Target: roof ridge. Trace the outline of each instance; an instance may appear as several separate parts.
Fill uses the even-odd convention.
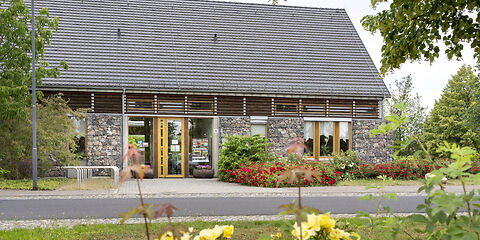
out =
[[[315,9],[330,10],[345,10],[345,8],[335,8],[321,7],[303,6],[283,5],[277,4],[275,5],[267,3],[261,3],[239,2],[235,1],[217,0],[169,0],[167,1],[178,2],[204,2],[213,3],[241,5],[261,6],[268,7],[290,8],[305,9],[311,10]],[[124,0],[129,3],[136,2],[146,2],[146,0]],[[105,0],[102,1],[105,2]],[[242,0],[237,0],[240,1]],[[269,0],[264,0],[267,1]]]

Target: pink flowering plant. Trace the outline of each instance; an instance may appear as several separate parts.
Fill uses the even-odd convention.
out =
[[[195,168],[198,169],[211,169],[211,166],[209,165],[196,165]]]

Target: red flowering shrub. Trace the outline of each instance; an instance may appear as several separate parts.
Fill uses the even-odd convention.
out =
[[[336,183],[341,176],[341,172],[335,172],[333,167],[325,162],[312,160],[306,160],[298,162],[275,162],[271,161],[267,162],[250,162],[245,164],[241,164],[239,169],[234,169],[230,170],[226,169],[222,170],[222,174],[218,174],[218,179],[221,181],[237,183],[245,185],[265,187],[276,187],[277,179],[282,172],[288,169],[292,169],[296,167],[301,166],[314,171],[319,174],[319,179],[314,179],[312,182],[301,177],[302,185],[307,186],[332,185]],[[296,186],[297,183],[289,184],[282,182],[278,187],[283,187]]]
[[[359,179],[374,179],[380,176],[384,175],[393,179],[412,180],[424,178],[425,174],[430,172],[434,170],[447,165],[449,161],[445,159],[439,159],[434,161],[422,160],[397,160],[385,163],[373,164],[364,164],[360,165],[357,169],[353,170],[349,173]]]
[[[240,163],[237,169],[222,169],[217,178],[221,181],[236,183],[252,186],[269,187],[275,187],[279,176],[283,171],[292,169],[301,166],[314,171],[318,173],[320,180],[309,181],[303,178],[301,180],[303,186],[324,186],[333,185],[340,180],[345,173],[357,179],[375,179],[379,176],[385,175],[394,179],[405,180],[412,180],[424,178],[425,174],[437,169],[448,165],[452,161],[445,159],[437,159],[433,161],[425,160],[395,160],[387,163],[371,164],[365,163],[355,167],[355,169],[350,169],[344,172],[336,170],[334,166],[325,161],[311,160],[302,160],[294,162],[288,161],[268,161]],[[472,166],[469,172],[474,174],[480,172],[480,160],[472,161]],[[297,183],[288,184],[284,181],[278,187],[294,187]]]

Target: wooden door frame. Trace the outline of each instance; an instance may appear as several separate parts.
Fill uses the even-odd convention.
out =
[[[185,168],[186,164],[185,162],[187,149],[186,148],[188,145],[186,137],[188,135],[185,130],[185,118],[179,117],[154,117],[154,134],[156,142],[154,144],[154,171],[156,174],[155,176],[159,178],[172,178],[185,177]],[[181,174],[171,175],[168,174],[168,120],[180,120],[181,122],[181,160]],[[164,124],[160,130],[160,124],[162,120]],[[161,130],[165,135],[162,139]],[[163,150],[163,154],[164,155],[160,156],[161,150]],[[160,164],[162,156],[164,161]]]

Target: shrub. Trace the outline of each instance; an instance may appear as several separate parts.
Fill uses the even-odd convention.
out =
[[[348,151],[339,153],[334,153],[331,160],[329,161],[332,166],[334,166],[336,172],[337,171],[338,171],[342,173],[342,179],[349,179],[356,178],[351,173],[364,163],[361,159],[359,159],[356,153],[352,151]]]
[[[285,171],[298,167],[304,167],[307,169],[320,173],[319,180],[317,179],[310,181],[302,177],[300,180],[303,186],[319,186],[334,185],[341,177],[342,173],[337,171],[329,164],[322,161],[314,160],[305,160],[298,162],[292,162],[280,161],[250,162],[243,164],[241,162],[238,169],[223,169],[218,178],[221,181],[237,183],[251,186],[272,187],[276,187],[277,181],[280,174]],[[298,183],[290,183],[282,182],[278,187],[294,187]]]
[[[76,156],[74,152],[77,147],[75,139],[77,134],[75,125],[70,116],[80,119],[85,117],[84,112],[73,111],[67,106],[67,102],[58,96],[52,96],[44,99],[37,106],[37,128],[38,168],[40,176],[51,168],[54,160],[60,165],[76,162]],[[31,119],[13,119],[0,121],[0,153],[0,167],[10,172],[3,177],[10,179],[21,179],[30,177],[32,172],[31,167],[32,151],[32,123]],[[67,142],[71,151],[66,150]]]
[[[380,176],[385,176],[389,177],[393,179],[412,180],[419,179],[423,179],[426,174],[436,169],[446,166],[450,161],[446,159],[438,159],[434,160],[396,160],[389,162],[385,163],[373,164],[362,164],[355,169],[346,174],[352,174],[355,178],[362,179],[375,179]]]
[[[219,175],[221,175],[224,169],[237,169],[240,163],[250,162],[265,161],[269,160],[271,158],[271,154],[267,150],[267,144],[265,140],[259,134],[254,136],[228,136],[225,142],[221,144],[221,147],[218,164],[219,168]]]

